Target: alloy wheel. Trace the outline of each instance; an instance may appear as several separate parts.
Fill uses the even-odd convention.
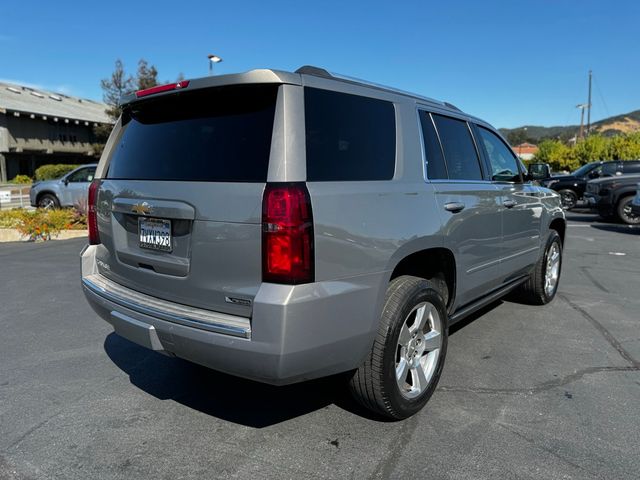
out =
[[[415,398],[427,389],[433,377],[442,345],[442,322],[435,306],[428,302],[422,302],[413,308],[403,323],[398,339],[396,350],[396,358],[395,369],[396,381],[402,396],[409,399]]]

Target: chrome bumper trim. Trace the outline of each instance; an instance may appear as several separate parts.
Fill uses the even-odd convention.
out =
[[[227,335],[250,339],[251,335],[250,319],[205,310],[165,301],[127,288],[114,282],[99,274],[93,274],[82,278],[82,284],[85,289],[107,300],[139,313],[182,325]]]

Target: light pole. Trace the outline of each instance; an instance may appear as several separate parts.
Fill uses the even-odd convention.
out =
[[[222,62],[222,58],[216,55],[210,54],[208,55],[209,63],[209,75],[213,75],[213,64]]]

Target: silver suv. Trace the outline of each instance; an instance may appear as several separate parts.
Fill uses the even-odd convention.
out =
[[[445,361],[449,326],[516,288],[529,303],[544,304],[554,299],[560,274],[565,218],[556,192],[531,184],[522,165],[498,132],[485,122],[465,114],[453,105],[336,75],[314,67],[304,67],[293,73],[268,70],[190,80],[140,91],[123,99],[123,113],[110,137],[89,190],[89,244],[82,252],[82,285],[89,303],[121,336],[153,350],[261,382],[286,384],[349,371],[351,392],[367,408],[395,419],[406,418],[421,409],[434,391]]]

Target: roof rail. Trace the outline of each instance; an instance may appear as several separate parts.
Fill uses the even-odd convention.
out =
[[[446,106],[452,109],[457,111],[461,112],[463,111],[456,106],[450,103],[445,101],[446,102],[443,102],[445,106]]]
[[[309,65],[305,65],[296,70],[295,73],[304,74],[322,77],[364,86],[399,94],[407,96],[434,104],[462,112],[460,109],[449,103],[440,101],[432,98],[426,97],[402,90],[353,77],[335,73],[331,73],[325,69],[318,67]]]
[[[301,74],[305,74],[318,76],[332,78],[333,76],[325,69],[318,67],[309,65],[305,65],[297,69],[295,73]]]

